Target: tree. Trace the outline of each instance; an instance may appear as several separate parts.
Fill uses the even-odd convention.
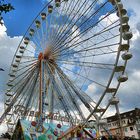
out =
[[[4,13],[11,12],[9,11],[14,10],[14,7],[9,3],[4,3],[4,0],[1,0],[0,3],[0,24],[3,25],[2,19],[3,20],[2,14]]]

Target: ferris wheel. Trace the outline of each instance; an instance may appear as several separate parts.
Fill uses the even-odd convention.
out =
[[[80,124],[81,123],[86,124],[91,118],[93,119],[102,118],[105,113],[108,109],[110,105],[115,104],[119,100],[115,100],[115,96],[121,83],[127,81],[128,77],[125,71],[127,62],[133,55],[128,51],[130,46],[129,41],[132,37],[128,23],[129,19],[127,12],[124,8],[120,0],[50,0],[33,21],[26,32],[21,41],[14,56],[9,73],[9,80],[7,84],[7,87],[5,103],[5,111],[1,118],[1,122],[6,121],[9,131],[13,131],[18,119],[25,118],[23,119],[33,120],[37,117],[42,120],[47,121],[54,121],[54,116],[60,115],[64,118],[58,121],[61,123],[67,123],[63,120],[68,118],[67,124],[71,126]]]

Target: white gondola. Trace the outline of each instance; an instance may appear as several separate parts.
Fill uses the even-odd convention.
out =
[[[10,77],[15,77],[15,75],[13,74],[9,74]]]
[[[7,89],[7,92],[10,92],[11,90],[12,89]]]
[[[15,61],[15,62],[19,63],[20,61],[21,60],[16,58]]]
[[[22,58],[22,56],[20,55],[16,55],[16,58]]]
[[[115,72],[123,72],[125,70],[125,66],[116,66],[115,68]]]
[[[123,9],[123,5],[122,2],[118,2],[117,4],[119,9]]]
[[[130,30],[130,26],[127,24],[122,24],[122,32],[128,32]],[[120,26],[119,31],[121,31],[121,27]]]
[[[14,84],[8,83],[7,82],[7,86],[12,87],[13,85]]]
[[[106,91],[106,93],[113,93],[117,91],[117,89],[115,88],[107,88]]]
[[[17,72],[17,69],[13,69],[12,72]]]
[[[20,46],[20,49],[23,50],[26,48],[24,46]]]
[[[9,79],[9,83],[13,81],[13,79]]]
[[[31,37],[32,36],[33,36],[35,32],[34,29],[30,29],[29,33]]]
[[[122,83],[120,82],[126,82],[128,80],[128,76],[124,74],[118,77],[118,82]]]
[[[130,45],[128,44],[122,44],[119,46],[119,50],[122,51],[127,51],[130,47]]]
[[[122,54],[122,59],[124,60],[128,60],[132,58],[132,53],[130,52],[124,52],[126,53]]]
[[[60,5],[61,1],[59,0],[55,0],[55,5],[56,7],[60,7]]]
[[[6,101],[7,103],[11,103],[9,102],[12,100],[8,99]]]
[[[6,102],[5,101],[5,105],[9,106],[11,104]]]
[[[126,9],[122,9],[120,10],[121,16],[122,16],[127,14],[127,10]],[[117,16],[119,17],[119,12],[117,12]]]
[[[53,9],[53,7],[54,6],[50,5],[48,7],[48,13],[52,13]]]
[[[22,55],[24,52],[24,50],[19,50],[19,51]]]
[[[28,44],[30,40],[28,37],[25,37],[24,40],[24,44],[28,45]]]
[[[44,20],[46,19],[46,13],[41,13],[41,19]]]
[[[19,66],[16,64],[12,64],[13,69],[14,68],[17,68]]]
[[[115,2],[115,0],[109,0],[107,0],[113,4],[111,5],[116,5],[114,4],[117,2],[121,2],[121,0],[116,0],[117,1]]]
[[[10,93],[5,93],[7,94],[5,95],[10,97],[14,95]]]
[[[130,40],[133,36],[132,32],[124,32],[122,35],[124,40]]]
[[[122,17],[122,21],[123,25],[124,23],[128,23],[129,19],[128,15],[123,15]]]
[[[119,103],[119,99],[115,97],[113,97],[113,98],[109,100],[109,102],[111,105],[115,105]]]
[[[35,23],[36,27],[39,28],[41,24],[39,20],[36,20]]]
[[[124,32],[128,32],[130,30],[130,26],[127,24],[123,24],[122,27],[122,31]]]

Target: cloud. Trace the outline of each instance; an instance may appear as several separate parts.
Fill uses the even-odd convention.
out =
[[[0,97],[0,109],[1,111],[0,116],[4,111],[4,93],[6,89],[6,83],[8,80],[8,75],[10,66],[15,53],[17,47],[22,37],[20,36],[21,37],[16,36],[18,37],[12,37],[14,38],[9,37],[6,32],[7,29],[6,29],[5,25],[1,26],[0,24],[0,67],[4,69],[5,70],[4,72],[0,72],[0,91],[1,89],[0,94],[1,94]],[[3,124],[1,125],[0,126],[0,134],[4,132],[6,132],[6,126],[7,125]]]

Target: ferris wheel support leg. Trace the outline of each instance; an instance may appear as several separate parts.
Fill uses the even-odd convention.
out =
[[[49,92],[50,90],[49,95],[50,100],[49,98],[50,101],[49,102],[49,114],[53,114],[54,109],[53,111],[54,99],[54,91],[52,86],[50,85],[51,86]],[[52,120],[51,119],[51,121],[52,121]]]
[[[122,122],[119,109],[118,104],[115,104],[116,112],[118,116],[120,129],[120,136],[121,138],[119,139],[123,140],[124,136],[122,125]]]
[[[37,120],[37,126],[36,130],[39,132],[42,132],[43,130],[43,121],[45,116],[44,115],[45,98],[45,90],[44,75],[44,68],[45,62],[42,58],[42,60],[40,60],[40,84],[39,99],[39,113],[37,117],[38,117]]]

